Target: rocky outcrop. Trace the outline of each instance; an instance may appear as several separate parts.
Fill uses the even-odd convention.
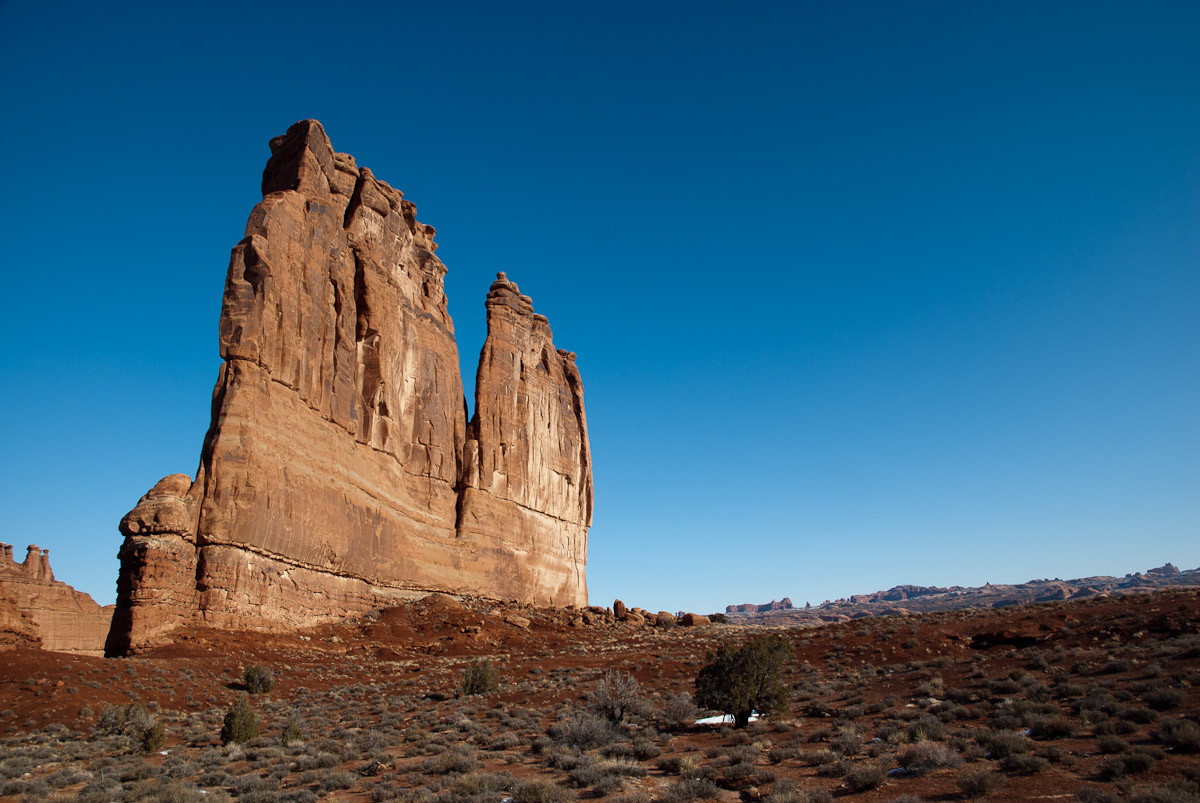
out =
[[[56,580],[49,562],[49,550],[43,550],[35,545],[29,545],[23,563],[15,562],[12,545],[0,544],[0,647],[37,646],[50,650],[101,655],[113,614],[113,606],[100,607],[90,596]]]
[[[773,600],[769,603],[763,604],[748,604],[728,605],[726,608],[726,613],[746,613],[765,612],[783,610],[793,610],[793,605],[789,597],[785,597],[781,600],[777,601]]]
[[[123,521],[118,610],[108,647],[114,655],[147,646],[186,621],[240,629],[281,630],[323,622],[432,591],[512,599],[547,605],[586,605],[585,563],[592,504],[591,466],[580,378],[572,354],[554,348],[549,323],[502,273],[486,297],[488,336],[480,356],[475,415],[468,424],[457,347],[444,293],[445,265],[435,256],[434,229],[417,221],[415,205],[348,155],[335,153],[319,122],[300,121],[271,142],[272,155],[263,174],[263,199],[250,215],[245,237],[232,251],[219,325],[222,365],[214,393],[212,418],[195,480],[175,474],[156,485]]]
[[[537,589],[532,601],[548,605],[587,604],[584,568],[592,506],[590,453],[581,382],[573,353],[555,349],[547,318],[533,312],[532,301],[500,272],[486,298],[488,334],[480,356],[476,385],[476,406],[464,452],[464,484],[458,528],[463,544],[482,551],[485,562],[493,564],[497,580],[510,589]]]

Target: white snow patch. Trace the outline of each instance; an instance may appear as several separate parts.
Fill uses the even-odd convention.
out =
[[[734,724],[735,720],[734,715],[719,715],[698,719],[693,723],[696,725],[715,725]],[[758,715],[755,713],[750,716],[749,721],[755,723],[758,719]]]

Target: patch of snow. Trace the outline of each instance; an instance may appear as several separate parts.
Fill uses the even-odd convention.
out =
[[[697,719],[694,723],[696,725],[715,725],[734,724],[735,720],[734,716],[726,714]],[[758,719],[757,713],[753,713],[748,720],[755,723]]]

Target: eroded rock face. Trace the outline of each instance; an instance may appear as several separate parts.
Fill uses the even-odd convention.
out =
[[[509,598],[549,605],[586,604],[586,537],[592,506],[591,470],[581,386],[573,355],[554,348],[548,323],[502,274],[487,296],[488,336],[480,360],[475,417],[468,426],[456,342],[444,292],[445,267],[435,255],[434,228],[418,223],[414,205],[347,155],[335,153],[319,122],[300,122],[271,142],[272,156],[263,174],[263,200],[250,215],[245,237],[232,251],[220,321],[221,368],[213,398],[213,416],[194,483],[178,474],[159,483],[123,521],[122,569],[110,653],[144,648],[187,620],[226,627],[275,630],[314,624],[431,591]]]
[[[12,545],[0,544],[0,648],[7,646],[38,646],[50,650],[98,655],[102,653],[113,614],[113,606],[99,606],[90,596],[54,579],[49,560],[49,551],[30,544],[22,563],[15,562]]]
[[[465,485],[458,530],[464,541],[481,550],[496,567],[497,577],[509,586],[538,589],[531,601],[554,606],[588,604],[584,568],[592,507],[591,464],[581,382],[573,353],[555,349],[547,318],[533,312],[532,301],[500,272],[487,297],[488,335],[480,356],[476,387],[476,408],[465,449]]]

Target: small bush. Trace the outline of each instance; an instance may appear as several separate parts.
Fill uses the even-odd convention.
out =
[[[259,735],[259,724],[258,719],[250,704],[248,695],[244,694],[226,711],[220,736],[222,744],[243,744],[250,741]]]
[[[1097,741],[1099,751],[1104,754],[1117,754],[1126,752],[1129,748],[1129,744],[1124,740],[1117,736],[1113,735],[1103,735]]]
[[[260,694],[270,692],[274,684],[274,672],[269,668],[250,664],[243,673],[243,684],[248,694]]]
[[[1200,798],[1200,790],[1195,782],[1181,781],[1175,781],[1163,785],[1151,787],[1140,787],[1133,792],[1129,799],[1131,803],[1196,803]]]
[[[848,788],[854,792],[863,792],[877,788],[882,785],[886,777],[886,772],[882,766],[869,763],[856,763],[847,769],[843,777]]]
[[[484,659],[473,662],[464,672],[461,687],[462,693],[466,695],[480,695],[492,692],[499,688],[499,676],[498,669],[491,661]]]
[[[1035,744],[1021,734],[1009,731],[990,731],[979,737],[979,741],[991,758],[1000,759],[1013,755],[1017,755],[1032,752]]]
[[[1154,758],[1144,753],[1131,753],[1127,755],[1112,758],[1104,762],[1100,767],[1099,774],[1103,780],[1110,781],[1120,780],[1131,774],[1139,774],[1147,771],[1153,767],[1155,762]]]
[[[1168,689],[1160,689],[1149,692],[1143,698],[1144,702],[1152,709],[1159,711],[1165,711],[1177,708],[1185,703],[1185,695],[1178,689],[1170,688]]]
[[[953,749],[942,743],[925,741],[914,744],[901,751],[898,756],[898,762],[906,773],[917,775],[944,768],[957,767],[962,763],[960,757]]]
[[[548,732],[550,736],[558,740],[561,744],[586,750],[603,746],[611,742],[617,737],[617,733],[609,721],[592,713],[576,709],[566,713],[560,721],[551,726]]]
[[[685,692],[675,695],[668,695],[664,701],[658,713],[657,718],[660,723],[669,728],[681,729],[692,725],[699,715],[699,711],[691,696]]]
[[[1200,752],[1200,726],[1191,720],[1167,718],[1160,723],[1156,734],[1159,741],[1178,752],[1190,754]]]
[[[1118,803],[1118,798],[1108,791],[1099,787],[1083,787],[1075,791],[1074,800],[1080,803]]]
[[[648,701],[644,698],[641,687],[637,680],[629,673],[605,671],[603,679],[585,696],[590,709],[614,724],[620,724],[630,715],[645,715],[649,713],[650,707]]]
[[[1051,716],[1035,723],[1031,730],[1031,735],[1038,739],[1054,739],[1070,737],[1075,731],[1075,725],[1070,719],[1064,716]]]
[[[966,769],[958,775],[957,785],[963,796],[969,799],[978,799],[999,791],[1004,786],[1003,777],[984,767]]]
[[[681,803],[688,801],[718,798],[720,794],[716,785],[711,780],[695,778],[682,780],[671,785],[657,798],[662,803]]]
[[[281,732],[280,740],[283,745],[288,746],[303,742],[303,737],[299,725],[295,720],[289,720],[287,724]]]
[[[149,727],[141,731],[137,736],[138,745],[143,753],[149,754],[157,751],[162,747],[165,742],[165,729],[163,724],[158,721],[154,721]]]
[[[132,703],[126,706],[106,707],[99,718],[98,727],[103,731],[128,737],[144,753],[150,753],[159,750],[165,742],[165,728],[143,703]]]
[[[574,797],[569,791],[546,778],[537,778],[520,783],[513,792],[512,803],[566,803]]]
[[[1030,755],[1015,755],[1004,758],[1000,763],[1001,770],[1018,775],[1032,775],[1043,771],[1049,766],[1049,762],[1043,757]]]

